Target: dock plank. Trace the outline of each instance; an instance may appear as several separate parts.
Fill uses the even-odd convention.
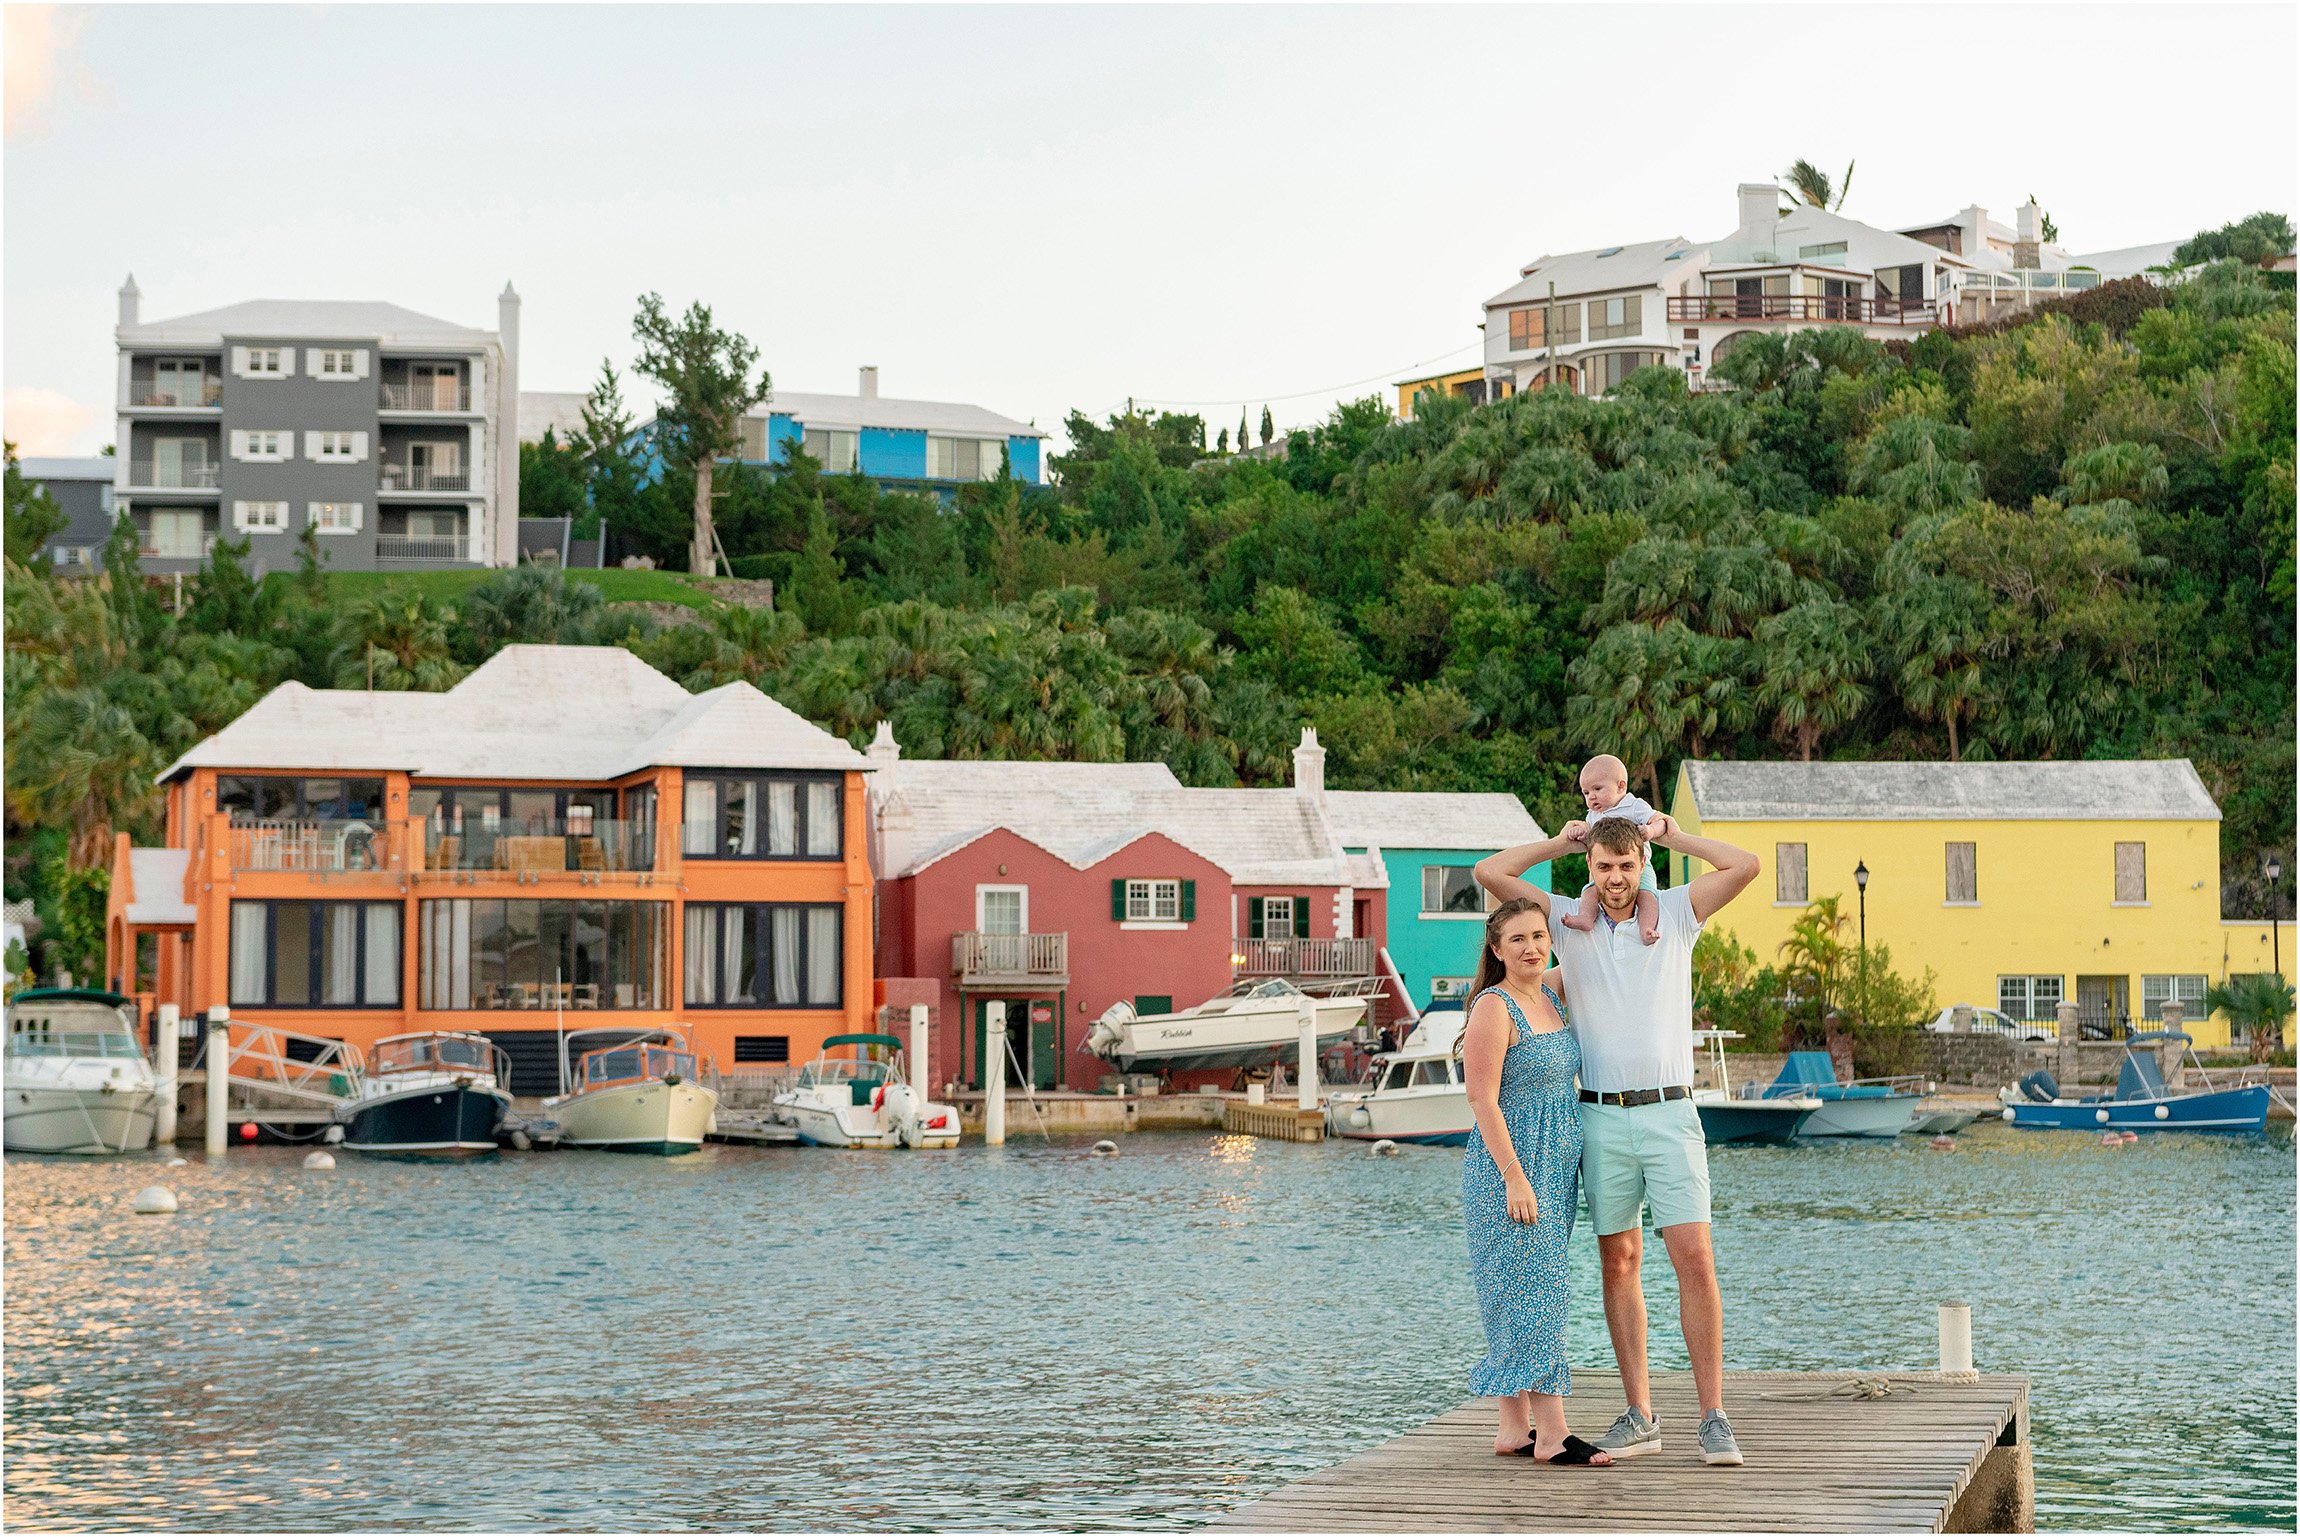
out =
[[[1475,1399],[1372,1449],[1215,1517],[1212,1526],[1268,1531],[1523,1532],[1592,1531],[1940,1531],[1992,1448],[2027,1434],[2027,1378],[1995,1375],[1956,1384],[1924,1373],[1728,1372],[1726,1405],[1748,1463],[1736,1469],[1702,1465],[1695,1435],[1699,1408],[1688,1373],[1654,1375],[1654,1408],[1663,1428],[1663,1451],[1604,1469],[1560,1469],[1493,1455],[1494,1403]],[[1577,1371],[1567,1419],[1574,1433],[1593,1438],[1608,1426],[1621,1405],[1619,1378],[1613,1372]],[[1853,1384],[1883,1380],[1891,1390],[1883,1397],[1854,1397]]]

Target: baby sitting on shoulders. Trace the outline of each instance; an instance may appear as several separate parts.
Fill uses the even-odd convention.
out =
[[[1606,753],[1591,759],[1581,772],[1579,786],[1588,809],[1587,825],[1593,829],[1600,821],[1617,818],[1632,822],[1649,838],[1665,829],[1668,819],[1655,812],[1651,805],[1627,791],[1627,768],[1618,757]],[[1635,902],[1635,914],[1642,942],[1650,946],[1659,939],[1659,910],[1656,879],[1648,856]],[[1586,885],[1575,908],[1558,919],[1567,927],[1584,933],[1594,928],[1602,905],[1594,884]]]

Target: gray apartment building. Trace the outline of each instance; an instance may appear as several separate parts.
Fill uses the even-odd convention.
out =
[[[470,329],[381,302],[259,300],[160,321],[140,320],[140,296],[132,275],[119,293],[119,396],[114,499],[140,532],[145,569],[161,573],[198,567],[219,537],[249,542],[251,570],[290,569],[302,529],[312,526],[331,570],[404,570],[513,565],[517,561],[519,296],[507,285],[500,298],[496,331]]]
[[[59,571],[84,571],[99,565],[115,521],[116,466],[112,457],[33,457],[20,460],[17,467],[24,479],[47,492],[67,518],[65,525],[42,550]]]

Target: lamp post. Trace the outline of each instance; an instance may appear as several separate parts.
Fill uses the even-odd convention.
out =
[[[2277,854],[2271,853],[2265,862],[2264,871],[2268,879],[2272,951],[2272,966],[2277,988],[2281,989],[2283,975],[2281,970],[2279,929],[2280,911],[2279,883],[2283,868]],[[2280,1035],[2282,1028],[2282,1012],[2280,1004],[2277,1008],[2276,1028]]]
[[[1854,875],[1857,890],[1859,917],[1859,967],[1862,1007],[1865,1011],[1868,1001],[1866,990],[1866,940],[1865,895],[1870,873],[1864,861],[1858,861]]]

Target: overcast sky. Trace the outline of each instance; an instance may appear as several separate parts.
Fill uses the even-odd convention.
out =
[[[1731,229],[1737,181],[1773,178],[1797,155],[1855,174],[1845,213],[1885,226],[1937,219],[1975,201],[2003,217],[2033,191],[2077,252],[2177,238],[2262,208],[2295,211],[2294,11],[2287,7],[1276,8],[1126,7],[209,7],[9,8],[4,209],[6,433],[28,453],[92,452],[113,437],[115,289],[132,269],[147,321],[258,297],[378,299],[486,329],[507,278],[524,295],[523,387],[581,390],[606,356],[627,366],[635,296],[704,301],[756,343],[781,388],[851,392],[858,364],[878,364],[886,395],[973,402],[1053,429],[1073,406],[1101,416],[1134,398],[1204,411],[1211,432],[1268,403],[1281,427],[1476,352],[1480,303],[1543,252]]]

